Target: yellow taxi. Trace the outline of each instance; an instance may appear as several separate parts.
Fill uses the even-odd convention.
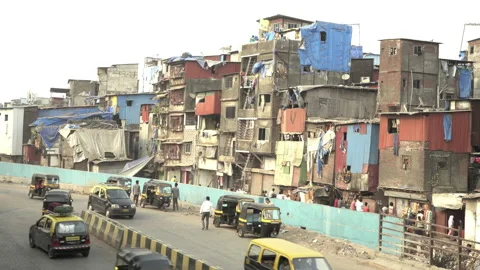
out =
[[[29,228],[29,244],[32,249],[38,247],[46,251],[47,251],[49,258],[53,259],[59,254],[72,254],[79,253],[83,255],[83,257],[88,257],[90,249],[90,239],[87,226],[83,219],[72,214],[74,208],[69,205],[65,205],[61,206],[57,206],[52,213],[43,216],[34,224]]]

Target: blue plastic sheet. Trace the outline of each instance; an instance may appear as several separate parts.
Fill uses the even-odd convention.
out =
[[[48,148],[51,148],[55,143],[58,137],[58,126],[46,126],[48,127],[43,127],[40,132],[40,136],[41,136],[43,141]]]
[[[471,93],[471,84],[472,74],[470,70],[466,69],[459,69],[459,81],[458,79],[459,97],[462,98],[469,98]]]
[[[310,66],[317,70],[341,72],[346,73],[350,72],[351,49],[352,27],[348,25],[338,24],[318,21],[310,25],[301,27],[300,30],[301,35],[304,40],[304,47],[298,50],[301,66]]]
[[[82,120],[90,118],[100,118],[106,120],[112,120],[113,116],[113,113],[109,112],[100,112],[96,113],[92,113],[76,115],[68,115],[55,117],[51,117],[39,118],[34,122],[30,125],[33,126],[41,126],[39,125],[48,126],[59,126],[65,124],[70,120],[76,121],[77,120]]]
[[[351,58],[354,59],[362,59],[363,57],[363,47],[361,46],[351,46]]]
[[[264,67],[264,63],[262,62],[258,62],[254,64],[253,68],[252,72],[253,70],[253,74],[256,74],[260,72]]]
[[[267,33],[263,34],[264,37],[266,41],[274,40],[275,36],[275,32],[272,31],[272,32]]]
[[[450,114],[445,114],[444,117],[443,121],[444,135],[444,140],[447,141],[451,141],[452,139],[452,115]]]

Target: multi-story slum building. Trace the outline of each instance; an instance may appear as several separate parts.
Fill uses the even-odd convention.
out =
[[[343,84],[342,75],[349,72],[350,54],[351,27],[347,26],[343,28],[330,23],[316,22],[310,28],[308,32],[318,36],[323,43],[312,42],[307,36],[301,48],[301,40],[288,39],[279,35],[269,41],[271,35],[267,36],[267,41],[255,42],[242,46],[241,57],[241,69],[237,108],[237,127],[235,141],[235,166],[231,166],[235,170],[241,170],[242,177],[237,182],[237,187],[250,190],[251,194],[260,194],[262,190],[270,189],[274,185],[275,159],[275,142],[281,139],[280,128],[276,123],[279,111],[282,107],[282,93],[295,86],[302,85]],[[328,51],[328,47],[337,47],[338,50]],[[323,52],[322,57],[318,56],[318,52]]]

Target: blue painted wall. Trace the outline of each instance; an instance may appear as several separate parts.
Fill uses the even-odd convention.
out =
[[[347,162],[351,167],[351,173],[362,173],[363,164],[378,164],[379,155],[378,148],[379,128],[379,124],[367,124],[367,134],[362,134],[354,131],[355,125],[348,126],[347,133],[348,146],[347,153]]]
[[[96,106],[93,106],[89,107],[66,107],[51,109],[39,109],[38,112],[38,118],[49,117],[62,116],[78,114],[86,114],[95,112],[99,112],[101,110]]]
[[[135,124],[140,124],[141,105],[148,104],[156,104],[159,102],[151,99],[156,96],[154,94],[137,94],[133,95],[117,95],[117,105],[119,108],[119,115],[120,119],[126,121],[126,125]],[[127,100],[133,100],[132,106],[127,106]]]
[[[283,200],[272,199],[273,203],[281,209],[282,218],[282,222],[287,225],[305,228],[332,237],[345,239],[357,244],[363,245],[374,249],[378,249],[379,231],[379,214],[359,212],[315,204],[305,204],[300,202]],[[80,185],[83,186],[90,186],[100,182],[105,182],[110,174],[93,173],[81,171],[69,170],[23,164],[16,164],[0,162],[0,175],[6,175],[18,177],[31,178],[33,173],[47,173],[60,175],[61,183]],[[219,197],[226,194],[232,194],[232,192],[217,189],[185,184],[179,184],[180,192],[180,199],[187,202],[198,205],[202,203],[206,196],[210,196],[212,202],[215,204]],[[389,242],[401,244],[402,239],[390,238]],[[133,177],[132,180],[139,180],[141,186],[142,184],[150,179],[138,178]],[[250,196],[259,202],[263,202],[264,197]],[[231,237],[236,237],[233,233]]]

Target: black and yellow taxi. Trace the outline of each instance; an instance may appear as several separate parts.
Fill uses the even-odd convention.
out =
[[[64,205],[62,206],[57,206],[54,210],[54,212],[43,216],[34,224],[29,228],[29,244],[31,248],[38,247],[46,251],[47,251],[49,258],[53,259],[60,254],[72,254],[79,253],[86,257],[88,257],[90,249],[90,239],[88,231],[88,227],[82,218],[73,215],[73,208],[69,205]]]
[[[242,207],[240,215],[237,229],[237,233],[239,237],[244,237],[244,234],[252,234],[259,237],[277,237],[281,227],[280,208],[272,205],[260,203],[244,203]]]
[[[300,245],[282,239],[274,238],[260,238],[251,241],[247,250],[244,261],[244,269],[251,270],[273,269],[286,270],[286,269],[293,270],[305,269],[312,270],[332,270],[332,269],[324,255]]]
[[[111,176],[107,179],[106,184],[108,184],[117,185],[123,188],[127,193],[130,197],[131,193],[132,183],[132,179],[124,177],[118,176]]]
[[[135,203],[131,200],[125,189],[116,185],[106,184],[101,184],[93,187],[89,195],[88,204],[87,206],[90,211],[97,211],[105,214],[105,216],[109,218],[121,216],[132,218],[136,215],[136,207]]]

